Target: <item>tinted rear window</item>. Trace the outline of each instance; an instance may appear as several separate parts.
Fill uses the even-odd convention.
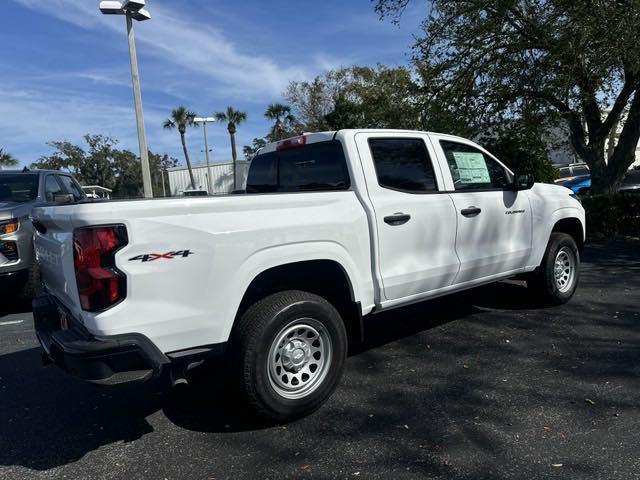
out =
[[[326,141],[286,150],[266,153],[255,157],[250,166],[246,189],[247,193],[291,192],[310,191],[343,190],[349,188],[350,182],[343,149],[339,141]]]

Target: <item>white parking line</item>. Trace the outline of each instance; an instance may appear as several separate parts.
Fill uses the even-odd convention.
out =
[[[23,320],[16,320],[18,321],[14,321],[0,322],[0,326],[4,326],[11,325],[20,324],[24,322]]]

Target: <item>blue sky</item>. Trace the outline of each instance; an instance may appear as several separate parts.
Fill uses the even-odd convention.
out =
[[[177,133],[163,130],[162,122],[173,107],[182,104],[201,115],[208,115],[229,105],[248,112],[248,122],[238,129],[238,144],[243,145],[266,133],[269,125],[263,116],[266,104],[278,100],[289,81],[309,79],[327,69],[354,64],[405,64],[421,17],[422,1],[406,14],[399,27],[378,19],[369,0],[276,1],[190,0],[146,0],[153,20],[135,24],[146,127],[150,150],[183,160]],[[0,145],[26,165],[52,151],[45,142],[64,139],[79,143],[85,133],[101,133],[118,138],[121,146],[137,152],[137,146],[124,18],[99,15],[98,0],[4,0],[0,24]],[[214,150],[214,160],[230,159],[228,135],[222,125],[210,125],[209,130],[210,143]],[[192,130],[188,135],[189,150],[195,163],[203,156],[201,130]]]

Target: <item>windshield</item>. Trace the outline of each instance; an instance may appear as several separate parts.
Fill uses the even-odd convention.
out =
[[[13,202],[22,203],[34,200],[38,194],[38,174],[0,174],[0,202]]]

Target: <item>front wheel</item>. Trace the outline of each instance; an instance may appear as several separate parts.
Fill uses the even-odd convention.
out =
[[[311,293],[299,291],[284,291],[269,296],[252,305],[240,319],[232,338],[232,351],[240,385],[240,392],[255,413],[268,420],[278,422],[290,420],[310,413],[319,408],[335,389],[341,376],[347,351],[347,337],[344,324],[338,312],[328,301]]]
[[[540,267],[528,278],[527,284],[544,303],[558,305],[565,303],[572,297],[575,292],[579,278],[580,254],[574,239],[569,235],[564,233],[554,232],[551,236]]]

